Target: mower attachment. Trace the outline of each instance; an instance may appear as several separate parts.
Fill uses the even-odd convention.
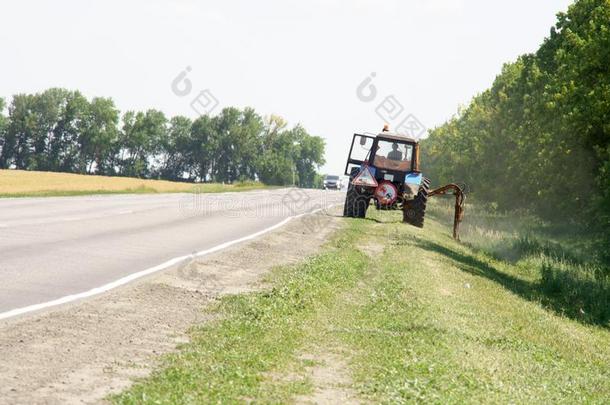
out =
[[[454,239],[459,240],[459,225],[463,219],[464,215],[464,207],[465,195],[462,189],[456,184],[453,183],[434,189],[428,192],[428,196],[442,195],[446,195],[450,191],[455,197],[455,211],[454,216],[453,235]]]

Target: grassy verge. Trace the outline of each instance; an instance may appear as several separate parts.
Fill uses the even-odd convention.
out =
[[[272,275],[274,287],[268,291],[227,297],[211,310],[220,320],[195,328],[191,333],[192,343],[181,348],[180,353],[167,357],[164,369],[120,396],[113,398],[118,403],[228,403],[253,399],[263,399],[268,402],[286,402],[294,395],[308,391],[308,381],[299,379],[271,384],[267,382],[267,374],[277,370],[291,369],[298,365],[293,355],[300,346],[304,344],[307,333],[319,310],[331,304],[336,294],[354,284],[362,275],[367,263],[362,254],[352,252],[350,248],[359,230],[355,227],[333,242],[328,251],[296,267],[284,268]]]
[[[37,197],[60,196],[71,196],[97,194],[133,194],[186,192],[191,193],[209,193],[235,191],[247,191],[256,189],[267,188],[263,184],[255,182],[249,182],[230,184],[219,184],[215,183],[197,184],[156,180],[150,180],[133,178],[86,175],[63,173],[10,170],[0,170],[0,197]]]
[[[308,353],[323,359],[325,352],[343,356],[351,380],[346,384],[362,399],[377,403],[435,402],[440,403],[608,403],[610,397],[610,331],[607,325],[594,325],[561,313],[541,299],[543,295],[523,293],[540,290],[539,268],[528,268],[514,261],[499,258],[478,247],[452,241],[443,210],[434,208],[424,230],[400,224],[400,213],[371,211],[367,220],[346,220],[346,229],[325,247],[321,254],[299,265],[280,268],[269,278],[273,287],[267,291],[223,298],[211,311],[217,320],[193,329],[191,333],[192,342],[181,347],[178,353],[166,357],[162,369],[111,400],[117,403],[284,403],[309,396],[318,389],[311,377],[311,369],[319,366]]]
[[[475,206],[469,206],[467,219],[462,228],[462,241],[475,251],[512,264],[516,272],[528,282],[511,284],[516,292],[529,299],[541,301],[550,309],[583,322],[607,326],[610,325],[610,268],[596,260],[594,240],[585,232],[576,233],[574,229],[546,223],[534,217],[523,215],[492,213]],[[450,208],[433,205],[430,213],[433,218],[438,219],[450,217]]]

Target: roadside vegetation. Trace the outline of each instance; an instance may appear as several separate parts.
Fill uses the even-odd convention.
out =
[[[237,191],[246,191],[268,187],[258,182],[236,182],[232,184],[204,183],[195,185],[191,183],[121,177],[99,176],[46,172],[11,170],[0,170],[0,197],[24,197],[67,196],[97,194],[132,194],[184,192],[191,193],[207,193]]]
[[[484,209],[475,205],[468,205],[467,219],[462,226],[462,241],[470,248],[499,260],[507,261],[518,270],[520,275],[527,278],[528,282],[518,282],[507,278],[503,280],[516,292],[530,299],[538,300],[558,313],[583,322],[610,327],[610,270],[606,264],[598,260],[596,252],[598,245],[593,234],[585,230],[542,220],[525,212],[499,212],[490,208]],[[430,213],[434,216],[443,215],[447,217],[451,214],[450,210],[441,210],[435,206]]]
[[[537,239],[546,229],[513,223],[511,219],[469,206],[461,244],[450,237],[451,211],[442,201],[432,202],[424,230],[401,224],[401,212],[382,212],[371,209],[366,219],[345,219],[345,226],[320,254],[297,265],[278,268],[267,278],[268,288],[259,292],[223,297],[208,310],[213,320],[191,329],[191,342],[180,347],[177,352],[164,358],[161,369],[111,400],[117,403],[223,403],[312,401],[321,397],[338,403],[359,400],[387,403],[441,402],[446,403],[607,403],[610,399],[610,335],[608,290],[596,292],[596,300],[588,299],[580,283],[587,280],[571,280],[571,270],[596,272],[566,240]],[[333,380],[336,373],[347,374],[347,379]],[[556,291],[556,286],[574,294]],[[316,375],[324,375],[325,386]]]
[[[507,278],[503,279],[515,292],[529,299],[539,301],[562,316],[567,316],[582,322],[610,327],[610,276],[607,266],[596,259],[595,251],[598,245],[590,233],[583,231],[576,235],[572,229],[567,230],[565,225],[557,225],[523,212],[500,212],[475,205],[467,205],[467,217],[462,226],[462,242],[474,251],[511,264],[526,281]],[[436,203],[428,213],[435,218],[450,218],[452,214],[452,207],[440,208]]]
[[[478,200],[496,205],[501,211],[514,210],[530,212],[558,226],[577,228],[593,236],[598,243],[593,253],[610,266],[610,115],[610,0],[576,0],[565,13],[559,13],[556,25],[550,29],[550,34],[535,53],[523,55],[513,62],[506,64],[489,89],[478,95],[452,119],[432,131],[422,145],[424,170],[437,185],[456,180],[466,183]],[[555,277],[557,266],[553,265],[548,273]]]

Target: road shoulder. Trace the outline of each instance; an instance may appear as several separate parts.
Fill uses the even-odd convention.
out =
[[[182,343],[186,343],[189,326],[207,321],[203,308],[221,295],[251,291],[261,287],[261,276],[276,266],[295,263],[318,252],[319,247],[340,227],[339,219],[331,215],[317,214],[314,222],[309,216],[293,220],[283,227],[258,239],[191,262],[96,298],[43,313],[0,322],[0,357],[3,363],[0,369],[0,403],[97,403],[111,393],[120,392],[130,385],[134,378],[146,376],[157,366],[161,354],[172,352]]]

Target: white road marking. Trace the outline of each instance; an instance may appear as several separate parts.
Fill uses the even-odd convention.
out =
[[[291,220],[310,214],[317,213],[324,208],[319,208],[312,211],[288,217],[274,225],[247,236],[223,243],[214,247],[191,254],[177,257],[155,266],[129,275],[104,285],[79,293],[66,296],[50,301],[11,310],[6,312],[0,313],[0,320],[2,320],[32,312],[64,304],[72,302],[77,300],[91,297],[111,290],[135,280],[168,268],[188,259],[195,257],[201,257],[219,251],[236,244],[251,240],[283,226]],[[325,207],[327,209],[336,204]]]

